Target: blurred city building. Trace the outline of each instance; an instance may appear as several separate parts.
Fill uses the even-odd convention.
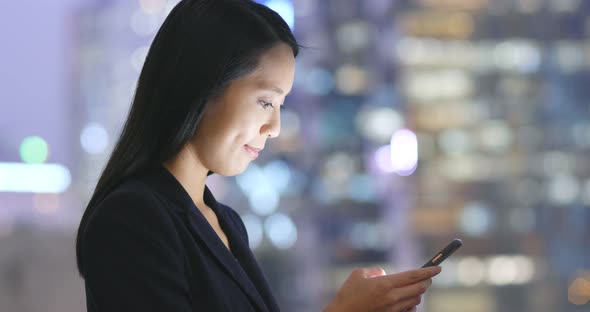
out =
[[[231,179],[213,175],[207,180],[217,198],[240,212],[248,229],[250,241],[284,311],[321,311],[353,268],[380,266],[390,273],[419,267],[455,237],[463,238],[464,246],[443,264],[443,270],[419,307],[419,311],[453,312],[588,311],[590,304],[590,88],[590,2],[579,0],[271,0],[262,2],[283,15],[304,47],[298,59],[295,85],[282,114],[282,133],[244,173]],[[10,38],[0,52],[0,249],[0,311],[79,311],[85,309],[83,284],[75,270],[74,237],[81,214],[125,120],[139,73],[154,34],[177,0],[102,1],[62,0],[45,4],[27,1],[0,4],[0,36]]]

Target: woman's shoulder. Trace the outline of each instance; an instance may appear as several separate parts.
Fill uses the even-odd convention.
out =
[[[94,225],[103,225],[113,226],[119,224],[131,225],[152,226],[160,224],[165,220],[169,218],[166,213],[165,208],[152,189],[140,181],[134,180],[129,180],[122,183],[109,192],[96,206],[92,215],[89,220],[89,229]]]
[[[95,278],[105,266],[116,265],[116,269],[126,265],[130,261],[136,264],[140,264],[161,259],[166,255],[167,259],[174,258],[182,254],[182,243],[178,237],[172,217],[166,212],[166,208],[154,195],[150,188],[137,181],[129,181],[121,184],[115,188],[94,207],[93,213],[89,217],[88,222],[82,237],[83,243],[82,253],[87,272],[94,272]]]

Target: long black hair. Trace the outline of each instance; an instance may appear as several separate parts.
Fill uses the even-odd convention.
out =
[[[289,27],[278,14],[265,6],[249,0],[181,0],[167,17],[153,40],[140,75],[129,114],[117,143],[100,177],[84,213],[77,233],[76,248],[78,271],[84,276],[82,253],[83,237],[88,220],[98,203],[123,180],[151,166],[163,163],[175,156],[194,135],[208,99],[223,92],[226,86],[234,80],[255,70],[260,54],[279,43],[289,44],[295,57],[300,49]]]

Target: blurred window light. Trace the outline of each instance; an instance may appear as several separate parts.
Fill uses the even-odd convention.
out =
[[[399,176],[409,176],[414,172],[418,164],[418,142],[415,133],[408,129],[400,129],[393,134],[390,145],[391,149],[390,153],[391,157],[391,163],[394,170]]]
[[[246,171],[236,177],[236,182],[248,199],[252,211],[261,216],[265,216],[275,212],[278,208],[280,200],[280,194],[275,184],[270,181],[264,169],[253,163],[251,163],[246,170]]]
[[[457,285],[458,280],[457,279],[458,265],[455,259],[447,259],[444,263],[444,268],[442,273],[438,275],[437,274],[437,278],[433,279],[433,285],[440,287],[451,287]],[[428,260],[425,259],[424,262]]]
[[[468,204],[464,207],[463,211],[460,217],[460,226],[462,231],[468,235],[476,237],[481,237],[488,233],[492,227],[494,222],[492,213],[489,207],[483,203],[477,202],[473,202]]]
[[[536,215],[534,209],[530,207],[526,207],[524,208],[515,208],[510,211],[509,222],[511,227],[515,232],[523,234],[530,233],[534,230],[536,223]]]
[[[97,123],[88,123],[83,129],[80,136],[80,140],[82,147],[87,153],[92,154],[99,154],[104,152],[108,145],[109,142],[107,130],[101,125]]]
[[[498,286],[503,286],[511,284],[516,280],[518,273],[518,268],[515,261],[511,257],[507,256],[497,256],[490,258],[488,264],[487,279],[490,284]]]
[[[533,81],[525,77],[514,77],[506,76],[498,80],[497,89],[499,94],[504,95],[518,99],[518,104],[522,106],[521,102],[528,97],[534,92],[533,89],[534,88]]]
[[[435,8],[440,9],[468,10],[478,10],[486,8],[489,0],[419,0],[418,2],[423,5],[427,7]]]
[[[467,286],[474,286],[479,284],[483,282],[486,275],[486,267],[483,261],[476,257],[465,257],[458,261],[457,270],[457,279],[460,284]]]
[[[539,129],[533,126],[527,125],[518,127],[515,131],[515,142],[518,146],[528,148],[531,150],[535,150],[541,143],[543,139],[543,135]]]
[[[378,232],[378,229],[374,223],[364,222],[359,222],[354,224],[350,230],[349,234],[349,238],[353,247],[363,249],[370,249],[375,248],[379,245],[380,236]]]
[[[291,29],[292,30],[294,29],[295,21],[295,14],[292,1],[282,0],[262,0],[257,2],[259,2],[268,7],[280,15]]]
[[[490,175],[488,168],[490,168],[490,163],[487,159],[473,155],[469,156],[467,155],[457,156],[447,158],[440,161],[438,168],[443,175],[452,180],[461,181],[466,181],[484,179]]]
[[[434,137],[430,134],[425,132],[421,132],[416,134],[417,135],[419,150],[419,155],[418,155],[420,160],[425,159],[431,159],[436,153],[436,143]]]
[[[335,186],[329,185],[320,175],[311,181],[312,185],[311,190],[313,198],[317,201],[323,204],[331,204],[337,200],[337,194],[335,194],[333,190]]]
[[[448,155],[461,155],[470,153],[473,149],[474,144],[470,134],[466,131],[459,129],[450,129],[445,131],[440,135],[439,140],[439,145],[442,151]]]
[[[43,163],[47,160],[49,151],[47,142],[41,137],[37,136],[29,136],[24,139],[21,144],[20,149],[20,155],[23,162],[31,164],[36,164]]]
[[[376,150],[375,155],[374,157],[377,168],[384,172],[389,173],[391,173],[395,171],[392,164],[391,159],[391,148],[389,144],[382,146]]]
[[[437,307],[433,309],[423,310],[419,308],[418,311],[454,312],[492,312],[501,311],[500,304],[498,301],[498,296],[495,292],[488,289],[464,289],[454,290],[442,291],[435,291],[429,292],[427,304],[428,307]],[[433,283],[437,279],[433,278]]]
[[[434,285],[441,286],[460,286],[469,287],[490,285],[497,286],[522,285],[531,283],[537,273],[535,263],[531,257],[526,255],[519,254],[515,255],[496,255],[484,258],[472,256],[461,257],[447,260],[452,266],[451,270],[444,269],[447,281],[441,282],[434,282]],[[446,268],[447,262],[444,263]]]
[[[251,163],[247,168],[242,174],[236,176],[236,181],[238,185],[246,195],[252,192],[259,187],[265,187],[267,184],[261,185],[261,183],[265,183],[265,179],[263,170],[255,163]]]
[[[409,73],[404,76],[403,88],[409,98],[419,101],[428,101],[465,98],[473,93],[475,89],[473,80],[470,76],[468,72],[462,70],[448,69],[434,71],[417,71]]]
[[[70,185],[71,181],[71,175],[69,170],[64,166],[56,164],[34,164],[12,163],[0,163],[0,192],[16,192],[39,193],[61,193],[66,191]]]
[[[579,122],[574,124],[572,128],[572,133],[574,141],[574,142],[578,147],[585,148],[589,148],[590,146],[590,122],[585,121],[587,122]]]
[[[568,73],[576,72],[584,69],[586,62],[586,57],[585,52],[582,45],[576,42],[563,40],[556,43],[555,48],[554,54],[556,58],[556,62],[562,71]]]
[[[324,179],[328,181],[333,185],[337,183],[347,183],[353,175],[358,171],[359,165],[357,158],[353,157],[351,154],[340,152],[329,156],[324,163],[322,173]],[[341,191],[346,191],[344,190],[338,190]]]
[[[390,140],[393,133],[403,127],[404,119],[402,115],[392,108],[380,106],[367,106],[369,105],[363,107],[356,117],[355,123],[360,132],[363,136],[372,140],[378,143],[384,143]]]
[[[505,121],[501,120],[491,120],[482,124],[479,133],[480,144],[486,151],[496,153],[502,153],[507,152],[512,144],[514,139],[514,135],[512,130]]]
[[[572,175],[568,174],[558,174],[550,178],[548,182],[548,196],[550,201],[556,204],[561,205],[567,205],[572,203],[577,200],[580,192],[580,184],[578,180]]]
[[[305,88],[311,94],[319,96],[323,96],[329,94],[332,90],[334,86],[334,80],[332,74],[327,70],[323,68],[314,68],[309,71],[304,82]]]
[[[511,256],[513,261],[516,268],[516,273],[515,277],[513,281],[514,284],[525,284],[531,282],[535,275],[536,270],[534,261],[530,257],[522,255]]]
[[[572,173],[574,169],[574,159],[572,159],[572,156],[561,151],[552,151],[544,154],[542,160],[544,171],[547,175],[563,174]]]
[[[521,40],[516,39],[514,40],[504,41],[495,45],[493,52],[493,56],[495,64],[499,69],[509,71],[524,73],[532,73],[538,71],[541,61],[542,53],[541,55],[541,50],[537,43],[530,40],[520,39]]]
[[[266,218],[264,222],[264,226],[265,232],[267,236],[275,247],[281,249],[287,249],[292,247],[296,243],[298,235],[296,226],[292,219],[288,215],[281,213],[276,213]]]
[[[156,14],[160,13],[165,9],[167,4],[167,0],[139,0],[139,3],[140,7],[145,13],[150,14]]]
[[[474,23],[473,16],[466,12],[441,10],[443,11],[424,11],[404,14],[400,21],[399,29],[403,29],[406,34],[417,36],[445,37],[449,38],[465,39],[471,36],[474,30]]]
[[[280,198],[279,193],[273,188],[262,188],[257,185],[253,191],[248,194],[249,203],[252,209],[255,213],[259,215],[264,216],[268,215],[274,212],[278,209]]]
[[[581,198],[583,203],[587,205],[590,205],[590,179],[587,179],[583,186]]]
[[[273,186],[277,191],[281,193],[286,192],[289,186],[291,178],[291,170],[288,164],[284,161],[278,160],[274,160],[266,165],[263,170],[265,175],[268,180],[272,181]]]
[[[549,5],[549,9],[557,13],[571,13],[576,11],[580,7],[581,1],[582,0],[552,0],[547,2],[548,7]]]
[[[520,12],[527,14],[535,13],[539,11],[540,11],[543,6],[543,1],[541,0],[518,0],[517,3],[517,7]]]
[[[354,200],[361,202],[370,202],[375,200],[376,196],[375,183],[372,177],[367,175],[356,175],[352,177],[349,186],[349,196]]]
[[[568,301],[573,304],[578,305],[583,305],[587,304],[590,300],[590,273],[585,273],[575,278],[570,285],[568,289]]]
[[[349,64],[347,65],[343,65],[338,68],[335,75],[336,77],[336,86],[339,91],[346,95],[358,95],[362,93],[366,90],[368,83],[368,74],[366,70],[358,66]]]
[[[339,27],[336,31],[336,40],[339,48],[344,52],[348,53],[355,52],[364,48],[368,45],[374,31],[369,23],[361,20],[353,21],[345,23]]]
[[[429,38],[403,37],[395,44],[395,59],[403,65],[410,66],[453,68],[469,69],[480,65],[483,60],[480,60],[480,48],[474,43],[468,41],[456,40],[441,40]]]
[[[300,116],[296,113],[290,110],[285,110],[281,115],[281,131],[278,140],[285,140],[292,143],[292,139],[296,138],[300,135],[301,129],[301,125]]]
[[[249,246],[252,250],[258,248],[261,244],[263,237],[263,227],[261,219],[257,216],[252,214],[246,214],[241,217],[244,224],[246,228],[248,234]]]

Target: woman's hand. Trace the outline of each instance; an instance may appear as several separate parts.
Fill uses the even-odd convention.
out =
[[[354,270],[344,283],[338,292],[335,298],[326,308],[323,312],[380,312],[390,311],[394,312],[411,311],[415,311],[415,307],[421,302],[421,296],[430,286],[432,282],[431,278],[441,272],[439,265],[434,267],[424,268],[388,275],[387,276],[382,268],[372,268],[358,269]]]

